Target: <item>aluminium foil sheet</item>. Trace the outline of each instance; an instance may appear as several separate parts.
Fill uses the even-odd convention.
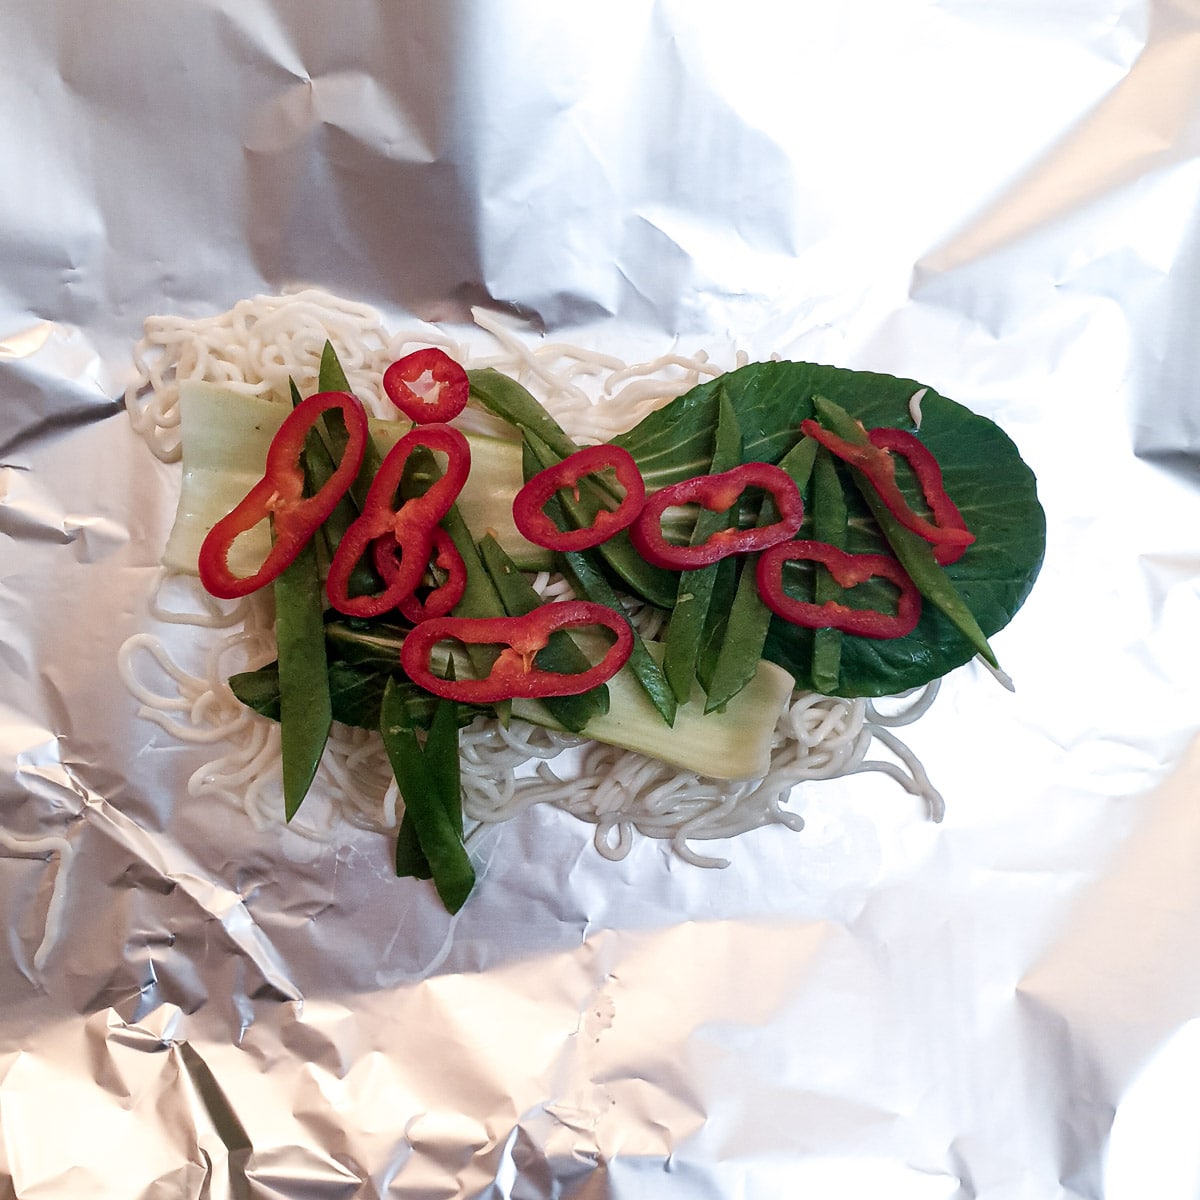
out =
[[[889,1197],[895,1200],[1189,1200],[1200,1192],[1200,696],[1200,407],[1200,6],[1193,0],[767,2],[459,3],[10,3],[0,8],[0,586],[0,1193],[25,1200],[179,1197]],[[385,839],[356,830],[312,851],[224,806],[189,803],[185,781],[207,754],[139,719],[114,665],[123,640],[153,626],[146,597],[173,515],[180,479],[135,437],[121,400],[146,315],[220,313],[244,295],[315,285],[377,306],[392,327],[417,319],[464,327],[473,304],[502,314],[532,342],[550,335],[632,357],[712,346],[914,376],[1002,424],[1036,472],[1049,524],[1046,565],[1029,601],[995,643],[1015,694],[972,665],[950,675],[934,708],[905,734],[948,802],[942,825],[884,776],[858,776],[799,789],[804,831],[766,828],[722,846],[729,868],[704,872],[647,839],[617,864],[596,855],[587,825],[537,808],[479,841],[480,893],[452,920],[427,891],[391,878]]]

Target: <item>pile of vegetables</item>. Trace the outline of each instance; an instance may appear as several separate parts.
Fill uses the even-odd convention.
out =
[[[977,654],[996,665],[986,638],[1006,624],[1032,587],[1044,550],[1045,525],[1032,474],[997,426],[929,390],[911,381],[802,363],[755,363],[694,388],[608,444],[580,448],[522,385],[492,370],[466,372],[437,349],[406,356],[384,373],[384,389],[408,421],[370,422],[327,344],[314,394],[304,400],[293,382],[293,408],[273,430],[262,475],[205,533],[195,561],[207,590],[230,599],[268,585],[274,588],[278,661],[229,681],[240,700],[281,722],[285,809],[290,819],[310,789],[333,719],[379,729],[406,806],[396,851],[397,873],[432,879],[446,908],[457,911],[475,880],[464,846],[456,731],[481,711],[519,716],[652,753],[704,773],[720,774],[702,748],[718,735],[762,744],[793,686],[843,696],[893,694],[932,680]],[[451,423],[471,401],[513,429],[509,440],[466,436]],[[196,534],[188,509],[210,464],[192,462],[185,409],[185,489],[173,542]],[[661,642],[643,642],[628,617],[622,595],[669,613]],[[569,579],[577,599],[543,603],[527,573],[555,569]]]

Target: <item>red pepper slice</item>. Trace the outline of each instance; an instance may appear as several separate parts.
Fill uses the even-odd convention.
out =
[[[630,529],[630,537],[636,549],[650,564],[672,570],[690,570],[713,563],[730,555],[760,551],[791,538],[800,527],[803,517],[803,502],[795,483],[785,471],[769,463],[750,462],[717,474],[696,476],[661,489],[650,497]],[[749,487],[760,487],[771,495],[779,515],[774,523],[747,529],[728,528],[719,530],[698,546],[671,544],[662,535],[661,519],[666,507],[696,502],[708,510],[716,512],[729,510]]]
[[[576,551],[597,546],[634,522],[645,503],[646,489],[640,470],[630,453],[617,445],[603,444],[583,448],[535,475],[518,491],[512,506],[514,523],[523,536],[535,544],[555,551]],[[566,531],[560,530],[543,510],[546,504],[560,489],[573,488],[578,499],[580,479],[610,468],[614,471],[617,482],[626,492],[615,510],[601,509],[590,527]]]
[[[886,506],[901,524],[937,548],[944,548],[943,557],[935,556],[942,565],[956,560],[975,539],[967,529],[956,506],[946,493],[942,484],[940,468],[927,448],[915,438],[906,441],[902,430],[876,429],[867,434],[868,443],[851,442],[826,429],[812,418],[801,422],[801,431],[819,442],[836,455],[860,471],[876,490]],[[931,522],[913,510],[896,481],[896,465],[891,453],[894,448],[907,458],[914,471],[935,520]],[[914,454],[913,445],[920,448]]]
[[[937,527],[941,530],[958,530],[967,536],[957,544],[947,539],[934,544],[934,558],[942,566],[957,562],[976,538],[969,531],[960,511],[945,489],[940,465],[930,449],[914,435],[904,429],[881,427],[869,431],[868,436],[873,446],[882,450],[900,454],[908,463],[914,474]]]
[[[767,550],[757,561],[756,577],[759,594],[770,610],[790,623],[810,628],[832,628],[863,637],[885,639],[905,636],[915,628],[921,613],[921,594],[898,560],[888,555],[850,554],[826,543],[808,540],[798,540],[779,544]],[[783,563],[796,560],[818,562],[824,565],[842,587],[852,587],[875,577],[887,579],[898,587],[900,593],[895,615],[869,609],[856,609],[835,601],[818,604],[796,600],[784,591],[782,577]]]
[[[446,580],[435,587],[421,600],[415,591],[399,599],[397,606],[404,617],[415,625],[425,620],[449,614],[465,593],[467,572],[465,564],[449,533],[439,525],[433,529],[431,559],[435,566],[448,574]],[[392,538],[385,536],[373,542],[373,552],[376,568],[388,583],[399,569],[395,554],[397,548]]]
[[[418,426],[402,437],[386,455],[365,499],[361,514],[351,525],[336,549],[325,586],[332,607],[347,615],[368,617],[381,615],[417,589],[434,549],[434,531],[460,492],[470,470],[470,448],[464,435],[449,425]],[[404,501],[398,510],[394,508],[395,496],[410,456],[419,446],[444,453],[448,459],[446,470],[423,495]],[[380,538],[385,538],[393,561],[385,576],[386,588],[375,595],[349,596],[349,576],[364,553]]]
[[[483,618],[442,617],[424,621],[405,637],[400,654],[401,667],[412,681],[437,696],[470,704],[488,704],[516,698],[542,698],[581,694],[609,680],[628,660],[633,644],[631,626],[622,615],[605,605],[574,600],[550,603],[519,617]],[[599,663],[584,672],[565,674],[537,668],[533,660],[556,630],[601,625],[615,635],[615,640]],[[431,651],[439,642],[451,639],[470,645],[495,644],[504,646],[486,679],[445,679],[433,673],[430,664]]]
[[[391,364],[383,374],[383,387],[390,400],[416,424],[445,423],[459,415],[466,406],[469,396],[469,381],[464,369],[439,348],[432,347],[411,353]]]
[[[203,541],[198,558],[199,575],[205,589],[218,598],[235,599],[251,593],[279,576],[328,517],[349,488],[359,470],[368,436],[367,418],[360,400],[346,392],[326,392],[307,397],[288,414],[269,445],[263,477],[227,515],[216,522]],[[341,410],[348,435],[343,455],[333,474],[313,497],[303,497],[304,473],[301,458],[308,433],[325,412],[336,408]],[[273,545],[259,569],[249,576],[235,577],[227,560],[234,540],[269,516],[273,518]]]

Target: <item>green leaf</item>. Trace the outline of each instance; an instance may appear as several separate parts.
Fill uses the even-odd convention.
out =
[[[743,435],[745,459],[775,462],[799,439],[799,422],[814,415],[813,396],[827,396],[868,427],[889,426],[913,430],[908,401],[923,386],[913,380],[805,363],[771,362],[750,365],[701,385],[648,416],[632,430],[613,440],[631,451],[651,489],[707,471],[712,433],[717,417],[719,384],[724,386],[736,410]],[[920,436],[940,461],[946,488],[977,540],[959,561],[944,569],[987,636],[1004,627],[1028,595],[1045,553],[1045,516],[1037,498],[1036,481],[1009,437],[991,421],[928,389],[923,397]],[[853,637],[843,638],[838,693],[847,696],[892,694],[935,679],[972,658],[976,648],[935,605],[925,604],[917,629],[905,638],[886,641]],[[812,632],[774,618],[763,653],[793,674],[799,687],[811,688]],[[847,489],[848,522],[847,549],[853,553],[886,553],[889,549],[869,508],[854,489]],[[885,582],[863,584],[861,604],[886,606],[890,599]],[[918,490],[910,489],[915,506],[921,504]]]
[[[263,716],[275,721],[280,720],[280,702],[278,672],[278,662],[274,662],[252,671],[236,673],[229,678],[228,683],[236,698],[243,704]]]

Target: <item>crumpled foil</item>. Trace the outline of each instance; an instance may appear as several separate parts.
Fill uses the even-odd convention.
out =
[[[207,0],[178,3],[6,5],[0,51],[0,908],[0,1192],[42,1200],[160,1197],[882,1197],[892,1200],[1189,1200],[1200,1193],[1200,773],[1198,484],[1200,341],[1200,7],[1192,0],[1055,4],[928,2],[553,5]],[[1046,567],[1027,605],[993,643],[1018,689],[1010,696],[974,666],[957,671],[908,738],[948,801],[940,827],[888,779],[870,775],[803,788],[804,832],[764,829],[727,846],[728,870],[700,871],[647,840],[616,865],[596,856],[583,823],[535,809],[483,840],[479,894],[452,920],[427,889],[391,879],[384,839],[357,832],[307,857],[229,808],[187,803],[183,783],[205,755],[140,720],[114,669],[121,641],[148,625],[146,592],[172,516],[179,477],[135,437],[119,402],[146,314],[213,314],[243,296],[306,282],[377,305],[390,319],[466,320],[470,304],[628,356],[715,343],[916,377],[1002,423],[1037,472],[1050,526]]]

